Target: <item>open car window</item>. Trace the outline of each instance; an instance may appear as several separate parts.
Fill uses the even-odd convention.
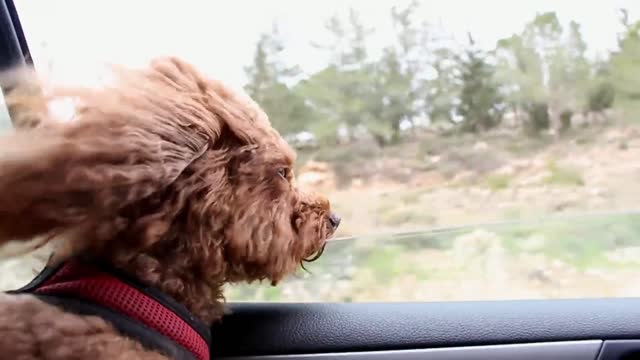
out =
[[[245,89],[269,113],[272,123],[298,151],[297,183],[327,194],[343,220],[339,233],[320,259],[274,288],[268,284],[232,285],[226,290],[229,301],[270,301],[337,302],[538,299],[638,296],[640,275],[640,182],[636,181],[640,165],[639,88],[640,10],[636,1],[594,1],[588,6],[547,1],[508,2],[495,0],[480,3],[459,0],[440,2],[381,1],[365,5],[358,1],[302,2],[280,0],[267,3],[246,1],[223,5],[191,0],[176,4],[155,3],[153,15],[148,14],[149,3],[73,1],[45,2],[25,0],[16,2],[37,70],[56,81],[93,86],[100,82],[98,69],[104,61],[139,67],[154,55],[179,54],[213,76]],[[30,279],[42,258],[5,262],[22,274],[5,285],[10,288]],[[7,116],[0,118],[0,132],[10,128]],[[508,20],[496,21],[496,9],[507,15]]]
[[[59,80],[92,84],[95,66],[82,67],[104,54],[117,54],[119,63],[139,65],[140,48],[192,56],[188,46],[193,44],[207,54],[198,66],[247,89],[271,113],[274,124],[299,151],[298,183],[329,193],[344,220],[338,238],[329,245],[323,257],[277,287],[254,284],[228,287],[229,314],[213,328],[212,358],[244,360],[473,359],[533,359],[620,360],[640,357],[640,306],[638,276],[638,143],[639,4],[636,0],[593,1],[589,3],[546,1],[467,1],[415,2],[429,11],[418,16],[401,1],[360,2],[356,1],[238,1],[236,5],[184,0],[178,8],[174,3],[20,0],[19,9],[24,16],[30,45],[35,46],[37,72],[51,72]],[[449,30],[464,28],[456,46],[436,47],[437,65],[417,57],[396,61],[412,37],[376,39],[378,51],[356,45],[392,15],[404,24],[408,13],[420,23],[429,18],[437,31],[431,45],[450,38]],[[16,288],[30,279],[47,259],[47,250],[8,259],[14,249],[0,251],[0,289]],[[3,47],[18,23],[0,17],[0,61],[24,61],[28,51]],[[431,82],[405,81],[407,63],[430,67]],[[491,87],[497,83],[501,101],[488,112],[476,112],[468,103],[495,98]],[[404,111],[417,93],[416,109],[430,109],[430,122]],[[309,42],[327,35],[322,24],[339,32],[341,43]],[[0,105],[0,136],[11,129],[5,108]],[[357,19],[369,25],[354,34],[343,27]],[[4,5],[14,8],[12,0],[0,0],[0,15],[6,15]],[[483,119],[483,126],[475,127],[469,119]],[[365,55],[366,66],[352,64]],[[486,123],[502,113],[498,124]],[[380,120],[396,118],[395,126]],[[505,299],[541,299],[545,300],[496,301]],[[300,61],[299,52],[312,60]],[[274,17],[280,31],[271,27]],[[564,104],[572,113],[558,110]],[[284,41],[273,41],[278,32]]]

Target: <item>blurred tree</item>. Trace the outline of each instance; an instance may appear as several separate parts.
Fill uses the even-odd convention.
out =
[[[543,107],[561,121],[561,127],[566,125],[567,114],[583,110],[588,104],[588,95],[591,88],[593,68],[586,55],[587,45],[582,35],[580,25],[572,20],[566,32],[562,27],[557,16],[553,11],[538,15],[526,25],[521,33],[499,41],[497,46],[498,62],[498,77],[503,85],[501,91],[505,96],[511,109],[517,116],[524,111],[529,115],[525,118],[533,123],[526,124],[526,128],[542,130],[549,127],[550,122],[541,117]]]
[[[348,131],[348,135],[352,138],[358,128],[362,126],[372,129],[378,129],[376,109],[377,99],[375,68],[374,64],[370,61],[367,49],[367,39],[373,32],[363,24],[358,14],[354,9],[350,9],[346,22],[336,15],[329,19],[324,25],[331,37],[329,45],[314,45],[329,53],[330,62],[328,66],[298,84],[295,92],[305,98],[324,120],[317,122],[314,131],[322,139],[333,142],[340,127],[345,127]]]
[[[549,73],[549,94],[552,106],[561,111],[570,109],[574,111],[583,109],[586,101],[591,72],[591,65],[586,56],[587,45],[582,36],[579,23],[572,21],[569,26],[568,32],[564,37],[562,41],[556,44],[555,48],[551,49],[551,54],[548,59]]]
[[[602,112],[613,107],[616,96],[616,89],[613,83],[611,68],[611,63],[609,58],[598,58],[592,62],[591,68],[592,73],[591,80],[588,88],[586,110],[592,112]]]
[[[607,81],[601,81],[594,86],[589,92],[588,96],[587,109],[592,112],[601,112],[612,107],[614,103],[615,97],[615,87],[611,82]]]
[[[460,102],[456,109],[458,114],[463,117],[460,127],[462,131],[473,132],[477,132],[490,129],[494,127],[500,123],[502,116],[501,104],[502,100],[498,92],[498,86],[494,78],[495,72],[494,66],[490,64],[487,53],[476,47],[470,33],[469,36],[469,47],[459,59],[460,80],[462,88],[460,94]]]
[[[393,48],[386,48],[384,52],[376,73],[376,92],[370,100],[370,109],[376,116],[377,124],[371,124],[374,126],[369,126],[371,130],[381,143],[386,143],[386,136],[390,133],[390,140],[394,142],[398,141],[400,137],[400,125],[403,120],[410,120],[413,115],[412,102],[415,101],[413,98],[410,76],[403,69],[399,55]]]
[[[424,97],[422,93],[424,89],[421,85],[419,76],[423,74],[426,64],[423,58],[425,32],[419,25],[415,23],[414,14],[418,6],[418,2],[413,0],[405,8],[392,7],[390,14],[396,41],[384,49],[382,57],[377,66],[376,78],[377,82],[377,92],[373,100],[376,104],[372,104],[372,109],[377,114],[377,118],[384,124],[382,131],[391,131],[391,138],[393,142],[399,140],[401,123],[405,121],[413,125],[415,117],[421,112],[421,101]]]
[[[525,124],[524,130],[531,135],[538,135],[542,131],[548,129],[550,126],[550,122],[549,105],[545,102],[530,102],[525,106],[525,110],[529,116],[529,120]]]
[[[497,51],[497,78],[502,85],[501,92],[504,96],[507,103],[518,119],[523,120],[521,115],[524,111],[527,104],[533,101],[546,101],[547,95],[544,83],[544,76],[543,61],[540,55],[536,50],[535,44],[530,36],[513,34],[510,38],[503,39],[498,42]]]
[[[433,51],[433,59],[430,64],[433,73],[433,77],[423,83],[424,88],[423,92],[426,100],[425,104],[429,118],[433,122],[443,121],[452,122],[455,108],[458,101],[458,97],[460,92],[459,73],[458,64],[455,60],[455,56],[454,51],[446,47],[439,47]]]
[[[633,23],[629,22],[627,13],[623,9],[622,14],[622,23],[625,29],[619,38],[619,50],[612,53],[610,66],[611,78],[615,91],[616,99],[618,99],[621,106],[627,110],[635,111],[640,109],[640,21]]]
[[[257,42],[252,63],[244,69],[249,81],[244,89],[266,112],[275,128],[284,134],[291,134],[306,130],[316,117],[312,108],[305,103],[304,98],[298,95],[288,86],[287,82],[299,75],[300,71],[298,67],[287,66],[282,60],[284,48],[276,25],[274,25],[271,32],[262,34]]]
[[[564,110],[560,115],[560,120],[561,124],[559,130],[560,134],[563,134],[570,130],[572,123],[571,125],[571,120],[573,116],[573,111],[569,110]]]

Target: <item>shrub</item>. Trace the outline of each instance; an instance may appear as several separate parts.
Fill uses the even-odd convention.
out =
[[[556,163],[552,161],[548,165],[547,167],[550,172],[550,174],[546,180],[546,183],[551,185],[574,186],[584,186],[584,181],[579,171],[575,169],[560,166]]]
[[[491,190],[497,191],[498,190],[504,189],[509,187],[510,181],[510,177],[506,175],[500,174],[494,174],[487,177],[487,184]]]
[[[560,133],[566,133],[571,127],[571,119],[574,113],[570,110],[564,110],[560,115],[560,120],[561,124],[560,129],[559,128]]]
[[[526,129],[529,133],[533,134],[537,134],[545,130],[549,129],[550,125],[550,118],[549,113],[548,104],[540,102],[532,103],[525,107],[528,114],[528,119],[526,125]]]
[[[601,82],[588,92],[587,106],[589,111],[596,112],[601,112],[612,107],[614,103],[615,99],[615,89],[613,85],[609,82]]]

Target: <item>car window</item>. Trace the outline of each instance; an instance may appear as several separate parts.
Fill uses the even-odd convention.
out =
[[[640,3],[634,0],[593,0],[589,2],[540,0],[357,1],[353,0],[298,1],[292,0],[217,2],[186,0],[179,3],[108,1],[16,1],[37,70],[58,82],[98,85],[103,63],[140,66],[156,55],[174,54],[185,58],[209,74],[247,92],[267,111],[273,124],[298,152],[297,184],[326,193],[343,220],[338,233],[319,260],[275,287],[268,284],[232,285],[226,290],[229,301],[431,301],[640,296],[640,202]]]

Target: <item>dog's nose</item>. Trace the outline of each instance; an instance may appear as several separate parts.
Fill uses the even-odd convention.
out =
[[[341,220],[341,218],[338,214],[334,213],[331,213],[329,217],[329,220],[334,229],[337,229],[340,224]]]

